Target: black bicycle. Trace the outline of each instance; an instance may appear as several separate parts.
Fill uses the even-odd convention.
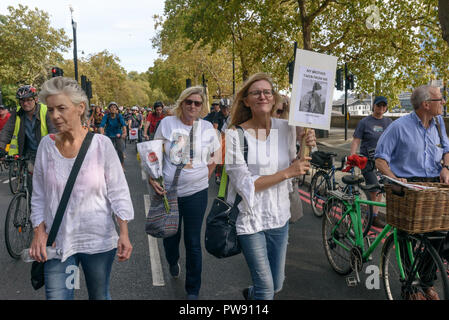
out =
[[[16,156],[8,156],[5,160],[11,163],[18,163],[18,168],[22,168],[18,171],[17,179],[21,182],[17,194],[15,194],[8,207],[5,220],[5,242],[7,250],[10,256],[15,259],[19,259],[22,251],[30,246],[32,238],[32,225],[30,217],[31,213],[30,207],[31,203],[31,191],[28,184],[30,181],[30,177],[31,173],[28,172],[28,162],[29,158]]]
[[[332,152],[328,153],[321,152],[321,158],[326,160],[324,161],[314,161],[312,156],[311,165],[317,170],[312,178],[310,186],[310,201],[313,214],[318,217],[322,217],[324,213],[324,207],[329,195],[329,191],[334,190],[339,190],[344,194],[351,196],[358,195],[361,199],[366,200],[370,199],[369,195],[369,191],[360,188],[360,183],[364,182],[363,177],[357,177],[358,183],[354,184],[350,178],[354,178],[354,167],[351,166],[349,173],[351,174],[342,178],[343,185],[341,185],[336,181],[335,174],[336,171],[342,171],[346,164],[346,157],[342,158],[340,167],[336,168],[333,159],[338,155]],[[373,218],[373,206],[361,203],[363,233],[364,235],[368,234]]]
[[[21,188],[23,184],[23,174],[26,168],[24,162],[17,160],[19,156],[7,156],[5,159],[5,163],[7,163],[9,168],[9,186],[12,193],[13,194],[17,194]]]

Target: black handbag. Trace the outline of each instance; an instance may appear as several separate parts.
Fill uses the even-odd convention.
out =
[[[239,243],[235,225],[239,212],[238,205],[242,200],[241,196],[237,193],[234,203],[232,206],[225,201],[225,195],[220,195],[220,191],[218,197],[214,200],[206,220],[205,241],[205,247],[207,252],[218,258],[224,258],[233,256],[238,254],[242,251]],[[243,134],[243,130],[241,127],[237,127],[243,136],[244,142],[244,154],[245,162],[247,162],[248,147],[246,139]],[[222,182],[221,180],[220,190],[223,190],[223,186],[227,185],[228,181],[226,173],[223,167]]]
[[[55,240],[69,199],[76,179],[90,144],[94,135],[92,132],[88,132],[80,148],[79,152],[72,168],[64,190],[48,237],[47,240],[46,246],[51,246]],[[41,263],[42,262],[33,261],[31,269],[31,281],[32,287],[36,290],[40,289],[45,284],[44,277],[44,266],[45,262]]]

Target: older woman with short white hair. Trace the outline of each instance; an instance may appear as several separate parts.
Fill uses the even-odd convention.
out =
[[[112,264],[117,253],[118,261],[125,261],[129,259],[132,249],[128,234],[127,222],[133,219],[134,214],[128,186],[119,159],[110,139],[95,133],[77,177],[53,246],[62,250],[62,258],[47,260],[46,242],[69,175],[84,139],[89,131],[82,125],[86,116],[87,97],[77,82],[70,78],[56,77],[45,82],[39,95],[40,101],[47,103],[50,119],[59,132],[43,138],[38,148],[33,177],[33,191],[31,205],[31,218],[34,229],[34,236],[29,254],[37,261],[44,262],[45,289],[47,299],[65,300],[74,298],[74,290],[67,287],[66,281],[73,273],[67,271],[70,266],[82,266],[90,299],[111,299],[109,291],[109,281]],[[114,215],[118,222],[120,234],[115,230]]]
[[[202,119],[207,113],[206,99],[203,87],[189,87],[181,93],[174,110],[175,116],[169,116],[162,119],[155,133],[154,140],[162,139],[164,143],[164,158],[163,173],[166,190],[170,188],[178,165],[185,164],[179,175],[178,184],[178,201],[180,217],[180,225],[177,234],[164,240],[165,255],[169,264],[170,274],[174,277],[178,277],[180,273],[179,254],[179,244],[181,236],[181,223],[184,222],[184,241],[186,248],[186,276],[185,287],[187,294],[187,298],[193,300],[198,298],[201,282],[202,263],[201,240],[201,231],[203,219],[207,205],[208,195],[208,181],[216,165],[211,155],[219,155],[220,144],[216,133],[211,123]],[[162,194],[166,191],[154,180],[149,181],[156,193]],[[193,142],[193,160],[190,156],[190,134],[191,130]]]

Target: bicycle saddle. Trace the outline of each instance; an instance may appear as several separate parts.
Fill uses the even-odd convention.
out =
[[[354,185],[359,184],[365,181],[363,177],[362,176],[346,175],[342,178],[343,183],[347,184],[348,185]]]
[[[371,192],[382,191],[383,193],[384,189],[383,186],[382,186],[378,184],[371,184],[369,185],[361,185],[361,188],[366,191]]]

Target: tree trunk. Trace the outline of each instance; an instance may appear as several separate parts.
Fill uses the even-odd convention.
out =
[[[449,44],[449,1],[447,0],[439,0],[439,18],[442,31],[442,36],[445,41]]]

